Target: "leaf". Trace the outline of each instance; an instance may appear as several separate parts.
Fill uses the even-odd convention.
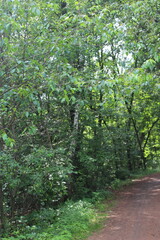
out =
[[[29,134],[34,135],[37,131],[37,127],[33,125],[34,126],[30,126],[29,128],[29,132],[28,130]]]
[[[71,98],[73,105],[76,101],[76,99],[73,95]]]
[[[33,13],[39,16],[40,14],[41,13],[39,8],[35,7],[33,8],[32,9],[32,13]]]
[[[143,63],[142,68],[143,69],[148,69],[152,71],[156,65],[156,63],[153,59],[149,59]]]
[[[8,138],[7,134],[5,133],[4,133],[1,135],[3,140],[6,141]]]
[[[25,112],[25,115],[28,119],[29,116],[29,112]]]
[[[15,140],[9,137],[8,136],[5,132],[1,134],[2,138],[6,145],[7,146],[12,148],[14,146],[15,142]]]
[[[23,62],[21,60],[17,60],[17,63],[20,64]]]

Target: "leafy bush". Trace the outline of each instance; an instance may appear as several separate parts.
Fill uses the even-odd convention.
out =
[[[25,183],[29,193],[32,195],[36,195],[41,201],[49,203],[60,200],[67,192],[67,184],[68,178],[72,171],[72,166],[69,159],[66,157],[64,149],[59,149],[53,150],[42,147],[38,149],[34,149],[32,153],[28,155],[24,158],[25,172],[23,177],[27,182]]]
[[[125,180],[130,177],[130,173],[129,170],[125,169],[121,169],[117,170],[115,174],[117,179],[124,180]]]
[[[112,182],[111,187],[114,191],[115,190],[121,187],[121,180],[120,179],[116,179]]]
[[[79,200],[81,201],[75,202],[69,201],[60,208],[56,210],[50,209],[51,208],[46,209],[42,209],[39,213],[37,212],[30,214],[30,223],[34,224],[36,225],[29,226],[29,225],[22,229],[13,233],[12,232],[12,237],[2,238],[2,240],[24,240],[22,239],[29,240],[72,240],[72,239],[76,240],[81,239],[88,234],[93,225],[97,225],[97,214],[95,210],[93,210],[93,206],[90,202]]]
[[[98,201],[99,202],[100,201],[104,201],[102,200],[108,199],[112,197],[112,192],[110,191],[104,190],[100,190],[92,193],[92,202],[94,203]]]
[[[58,215],[58,210],[52,209],[54,208],[45,208],[38,211],[32,212],[32,213],[25,217],[26,223],[27,221],[29,225],[35,225],[41,227],[39,228],[44,228],[55,221]]]

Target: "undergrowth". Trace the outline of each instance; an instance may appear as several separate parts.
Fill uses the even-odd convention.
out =
[[[142,170],[136,171],[132,174],[131,173],[131,178],[134,179],[143,177],[151,174],[158,173],[160,172],[160,169],[158,168],[156,169],[147,169],[143,171]]]
[[[125,172],[122,171],[120,175],[120,178],[118,178],[114,179],[114,180],[111,184],[111,189],[116,190],[120,189],[127,185],[131,184],[133,179],[137,179],[145,176],[149,176],[148,175],[160,172],[160,169],[148,169],[144,170],[138,170],[130,173],[126,172],[126,176],[125,177]],[[121,176],[122,174],[122,178],[121,180]]]
[[[106,204],[102,203],[103,198],[101,192],[95,194],[95,198],[84,200],[80,200],[76,202],[70,201],[66,202],[63,206],[56,210],[50,208],[46,209],[42,209],[41,211],[33,213],[26,217],[21,218],[21,227],[15,231],[7,237],[2,238],[2,240],[24,240],[22,239],[29,240],[78,240],[83,239],[88,236],[90,232],[92,232],[96,230],[100,227],[102,222],[105,217],[106,219],[106,213],[104,213],[105,207],[106,209]],[[29,221],[30,225],[27,224]],[[105,197],[104,190],[103,192]]]
[[[104,219],[106,219],[108,210],[112,208],[115,202],[114,199],[114,195],[112,194],[112,190],[118,190],[122,188],[122,187],[131,183],[133,179],[138,178],[154,173],[159,172],[159,170],[148,170],[144,171],[139,171],[131,173],[129,177],[127,172],[127,179],[123,180],[116,178],[112,183],[109,191],[104,190],[93,192],[90,198],[77,201],[68,201],[62,206],[57,209],[47,208],[42,209],[38,212],[33,212],[27,216],[23,216],[16,220],[18,224],[16,229],[9,234],[8,234],[0,240],[80,240],[86,238],[94,231],[100,228],[103,224]]]

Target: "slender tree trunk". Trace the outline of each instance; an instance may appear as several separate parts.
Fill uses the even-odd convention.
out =
[[[74,160],[76,154],[75,150],[76,152],[77,138],[79,126],[79,116],[78,105],[77,105],[70,111],[71,123],[72,136],[71,147],[71,151],[72,159]]]
[[[74,165],[74,170],[76,173],[79,168],[79,163],[78,154],[80,150],[79,137],[79,108],[78,104],[73,107],[71,107],[70,112],[70,120],[71,124],[70,125],[71,131],[71,135],[70,152],[70,156],[72,163],[73,167]],[[69,197],[71,197],[75,190],[74,184],[76,180],[77,176],[77,173],[70,175],[70,182],[68,185],[68,193]]]
[[[129,115],[127,123],[127,131],[126,135],[127,133],[126,137],[127,135],[126,140],[126,146],[127,156],[128,168],[130,171],[133,170],[132,162],[131,157],[131,145],[132,147],[131,141],[130,132],[132,120],[131,118],[132,110],[134,95],[134,93],[132,93],[131,96],[129,104],[126,100],[125,102]]]

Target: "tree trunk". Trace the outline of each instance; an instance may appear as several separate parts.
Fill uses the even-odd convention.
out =
[[[71,197],[75,190],[74,183],[76,182],[77,174],[77,170],[79,169],[79,163],[78,154],[80,150],[79,137],[79,109],[78,104],[73,107],[71,107],[70,112],[70,119],[71,125],[70,123],[71,131],[71,135],[70,152],[70,156],[72,163],[73,167],[74,165],[74,170],[76,173],[74,173],[71,175],[70,176],[70,181],[68,187],[68,193],[69,197]]]

